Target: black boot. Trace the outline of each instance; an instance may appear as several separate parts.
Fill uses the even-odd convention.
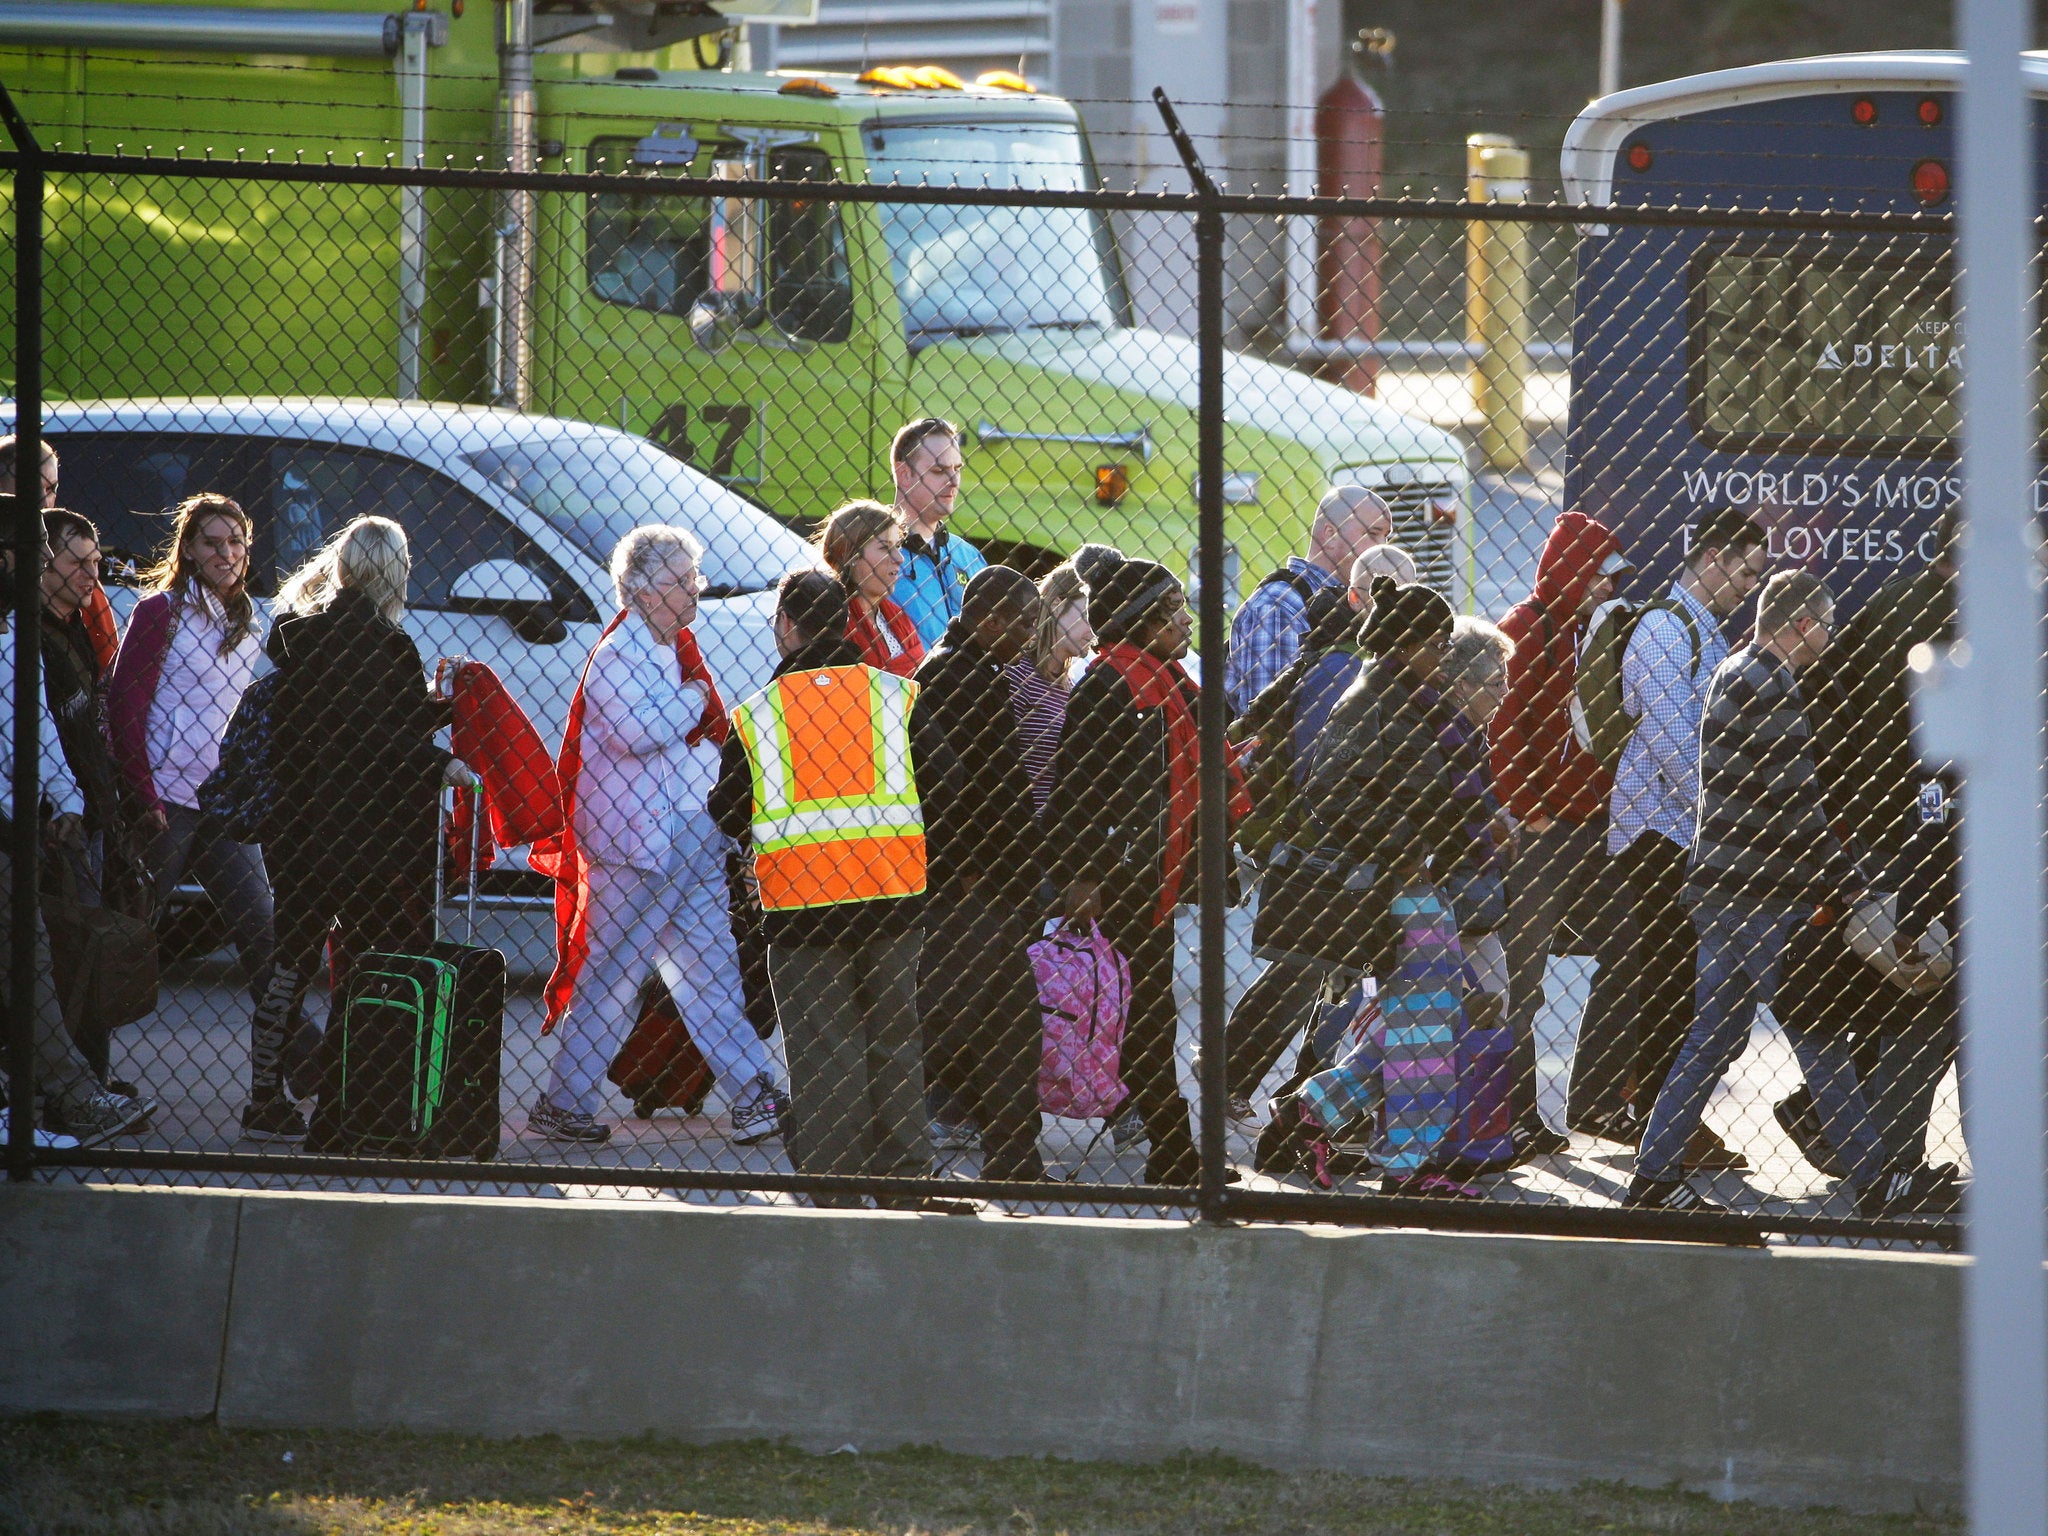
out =
[[[1275,1101],[1272,1119],[1262,1131],[1255,1146],[1252,1162],[1255,1172],[1272,1177],[1286,1177],[1300,1172],[1307,1166],[1316,1130],[1312,1121],[1306,1120],[1292,1097]]]
[[[1774,1116],[1783,1131],[1795,1144],[1806,1161],[1819,1171],[1831,1177],[1845,1177],[1847,1170],[1827,1138],[1809,1089],[1803,1085],[1774,1106]]]

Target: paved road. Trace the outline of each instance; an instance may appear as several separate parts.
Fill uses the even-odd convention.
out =
[[[145,1086],[163,1105],[150,1131],[121,1144],[145,1147],[253,1151],[264,1149],[236,1140],[236,1116],[247,1071],[247,997],[231,984],[229,966],[203,961],[172,973],[158,1014],[117,1038],[116,1072]],[[527,1134],[526,1113],[551,1059],[551,1043],[540,1035],[541,1009],[535,990],[516,990],[507,1007],[503,1159],[561,1166],[541,1184],[508,1192],[560,1196],[618,1195],[618,1191],[577,1181],[576,1166],[788,1170],[779,1142],[745,1150],[731,1145],[723,1106],[715,1094],[700,1116],[631,1117],[623,1101],[611,1106],[617,1129],[611,1144],[594,1150],[566,1148]],[[1851,1216],[1851,1202],[1830,1192],[1832,1182],[1803,1162],[1772,1120],[1771,1105],[1797,1085],[1800,1076],[1781,1033],[1767,1021],[1714,1099],[1708,1118],[1759,1170],[1746,1176],[1720,1175],[1715,1184],[1721,1196],[1741,1206]],[[1615,1144],[1574,1136],[1572,1152],[1484,1180],[1493,1199],[1602,1206],[1619,1200],[1629,1178],[1629,1153]],[[1591,963],[1559,960],[1551,968],[1552,1001],[1538,1022],[1543,1109],[1553,1125],[1562,1123],[1564,1081]],[[1142,1170],[1141,1151],[1118,1152],[1094,1123],[1047,1119],[1042,1149],[1056,1174],[1081,1184],[1136,1181]],[[1193,950],[1184,944],[1181,959],[1183,1081],[1191,1099],[1195,1027]],[[1952,1075],[1944,1090],[1930,1149],[1934,1159],[1963,1161]],[[1247,952],[1245,914],[1232,913],[1232,1001],[1257,971]],[[1254,1186],[1312,1189],[1306,1178],[1278,1183],[1250,1174],[1251,1128],[1232,1125],[1231,1152]],[[978,1164],[971,1154],[947,1159],[943,1172],[972,1177]],[[356,1187],[411,1188],[402,1181],[346,1181]],[[788,1196],[737,1196],[751,1203],[787,1203]],[[203,1182],[282,1184],[221,1176]]]

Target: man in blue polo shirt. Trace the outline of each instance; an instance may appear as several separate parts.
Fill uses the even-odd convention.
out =
[[[894,507],[902,533],[902,567],[892,598],[907,611],[927,651],[937,646],[949,623],[960,615],[966,584],[989,563],[974,546],[949,534],[944,527],[954,509],[962,482],[963,458],[958,428],[943,418],[915,420],[902,428],[892,441],[891,458],[896,493]]]

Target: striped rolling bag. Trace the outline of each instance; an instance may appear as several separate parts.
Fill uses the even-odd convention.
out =
[[[1374,1163],[1389,1176],[1403,1177],[1434,1169],[1473,1169],[1511,1158],[1506,1092],[1510,1074],[1510,1034],[1485,1004],[1467,1012],[1467,997],[1474,993],[1450,904],[1436,888],[1415,885],[1399,893],[1390,904],[1398,937],[1393,972],[1381,980],[1373,1011],[1361,1011],[1347,1048],[1335,1066],[1307,1080],[1297,1095],[1302,1110],[1332,1146],[1367,1133]]]

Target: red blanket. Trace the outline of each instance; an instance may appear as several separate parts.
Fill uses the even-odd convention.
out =
[[[458,669],[454,682],[452,748],[482,779],[490,814],[489,831],[497,846],[517,846],[555,835],[561,827],[561,798],[555,763],[526,714],[490,667],[474,661]]]
[[[491,868],[498,848],[517,846],[553,836],[560,827],[560,797],[553,759],[529,718],[489,666],[474,661],[458,669],[453,681],[452,750],[478,773],[489,814],[475,837],[479,869]],[[449,860],[453,880],[467,879],[478,795],[468,790],[458,792],[448,830]]]
[[[556,770],[559,789],[559,833],[535,843],[530,860],[533,868],[556,879],[557,963],[544,991],[547,1013],[543,1033],[550,1032],[572,1001],[575,980],[588,956],[589,864],[578,846],[575,833],[575,813],[581,766],[581,738],[587,682],[596,651],[594,646],[571,702]],[[691,630],[679,630],[675,642],[682,678],[704,684],[708,699],[697,724],[685,737],[691,746],[707,739],[722,747],[731,729],[726,709]],[[600,637],[599,646],[629,616],[624,611],[614,616]]]

